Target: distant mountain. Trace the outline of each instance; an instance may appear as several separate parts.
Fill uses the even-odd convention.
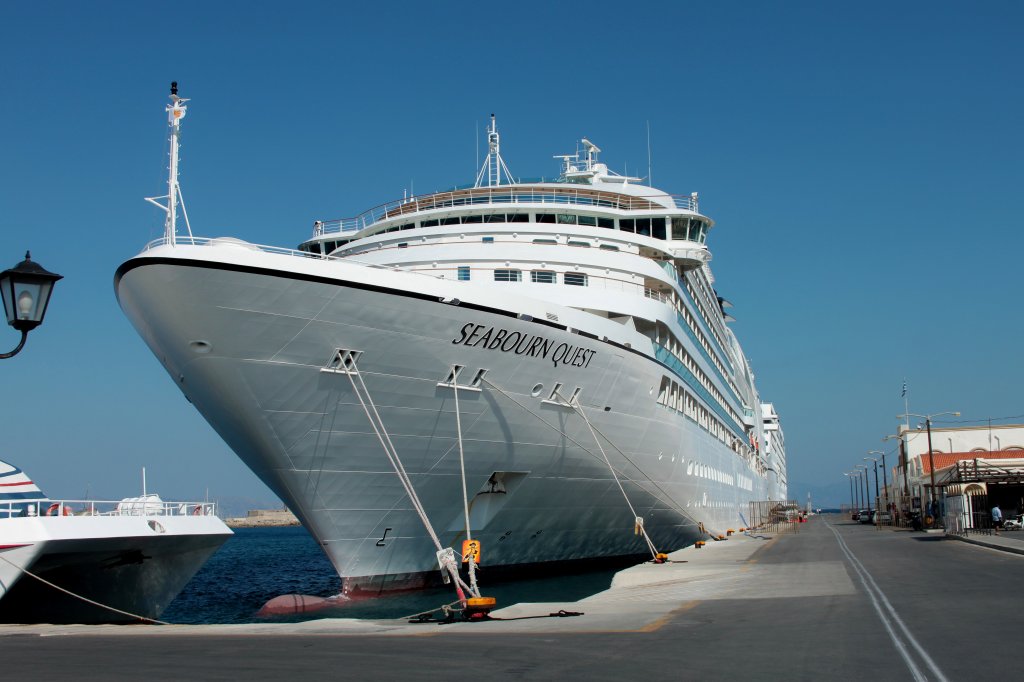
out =
[[[841,505],[850,505],[850,491],[849,484],[844,477],[843,481],[827,484],[816,484],[804,482],[798,479],[789,481],[788,490],[790,499],[795,501],[802,507],[806,505],[808,492],[811,496],[811,505],[815,508],[837,508]]]

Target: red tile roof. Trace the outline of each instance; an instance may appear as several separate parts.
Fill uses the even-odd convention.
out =
[[[953,465],[958,461],[978,459],[992,460],[997,459],[1003,459],[1024,458],[1024,450],[1006,450],[1002,451],[981,451],[946,453],[934,453],[930,459],[927,453],[920,455],[923,473],[930,473],[929,459],[933,460],[937,471]]]

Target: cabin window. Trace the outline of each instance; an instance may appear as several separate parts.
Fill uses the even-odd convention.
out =
[[[537,223],[555,223],[556,219],[555,214],[541,213],[537,213],[535,221]]]
[[[615,225],[614,219],[610,218],[602,218],[598,217],[597,220],[597,226],[603,228],[610,229],[614,229]]]
[[[463,224],[474,223],[483,223],[483,215],[466,215],[468,216],[463,216],[461,221]]]
[[[584,273],[572,272],[568,272],[564,274],[563,278],[565,285],[580,286],[587,286],[587,275]]]
[[[663,217],[652,218],[652,236],[657,239],[664,240],[666,239],[666,219]]]
[[[494,242],[494,237],[492,236],[486,236],[482,237],[482,243],[487,244],[493,244]]]
[[[648,218],[643,218],[641,219],[636,219],[636,234],[646,236],[651,236],[651,220]]]
[[[415,227],[415,223],[407,223],[409,224],[404,224],[400,226],[399,230],[405,230],[414,229]]]
[[[533,244],[551,245],[555,245],[558,243],[557,240],[548,238],[538,238],[533,240]]]
[[[509,213],[511,214],[506,214],[507,222],[513,223],[511,222],[525,223],[529,222],[529,213]]]
[[[607,244],[601,244],[599,248],[603,250],[612,251],[619,251],[619,247],[615,245]]]
[[[557,224],[577,224],[577,216],[572,214],[557,214]]]
[[[440,219],[440,225],[455,225],[460,224],[460,219],[457,217],[449,217]]]
[[[522,274],[520,270],[512,269],[496,269],[494,272],[494,280],[501,282],[520,282],[522,279]]]
[[[460,281],[469,281],[471,277],[470,276],[470,266],[459,266],[457,270],[457,279]]]
[[[592,245],[588,242],[576,240],[570,240],[567,242],[569,246],[582,247],[589,247]]]
[[[430,227],[439,225],[439,220],[435,219],[431,219],[429,220],[425,220],[420,223],[421,227]]]
[[[531,281],[534,283],[555,283],[556,279],[556,274],[552,271],[531,271]]]
[[[672,217],[672,223],[671,234],[673,240],[684,240],[688,239],[688,218],[684,217]]]
[[[483,216],[485,223],[502,223],[506,222],[506,215],[502,213],[492,214]]]
[[[620,230],[631,233],[635,233],[635,221],[632,219],[620,219],[619,222]]]
[[[398,243],[398,248],[408,248],[408,243]]]
[[[582,216],[578,216],[578,225],[597,226],[597,218],[590,216],[584,216],[580,215]]]

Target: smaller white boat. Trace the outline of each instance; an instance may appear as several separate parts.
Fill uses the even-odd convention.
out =
[[[117,501],[57,500],[48,498],[21,469],[0,460],[0,623],[115,623],[157,618],[209,558],[233,533],[217,516],[213,502],[166,502],[153,493]]]

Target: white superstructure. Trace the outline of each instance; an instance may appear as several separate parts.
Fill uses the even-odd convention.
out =
[[[249,467],[285,501],[322,545],[350,590],[410,586],[437,572],[435,547],[419,516],[428,517],[442,545],[459,548],[468,531],[483,543],[483,566],[492,567],[643,554],[649,549],[636,527],[640,524],[658,550],[672,550],[710,532],[743,526],[750,500],[785,499],[784,476],[768,475],[761,405],[750,369],[714,291],[706,239],[713,222],[699,212],[697,194],[674,196],[614,173],[598,160],[599,148],[584,138],[583,152],[564,156],[557,180],[514,182],[502,158],[494,119],[488,129],[489,154],[473,186],[393,201],[350,219],[316,222],[313,236],[294,250],[253,245],[234,238],[195,238],[166,234],[119,268],[115,284],[122,308],[182,391]],[[397,458],[420,505],[394,472]],[[463,510],[463,467],[470,510]]]

